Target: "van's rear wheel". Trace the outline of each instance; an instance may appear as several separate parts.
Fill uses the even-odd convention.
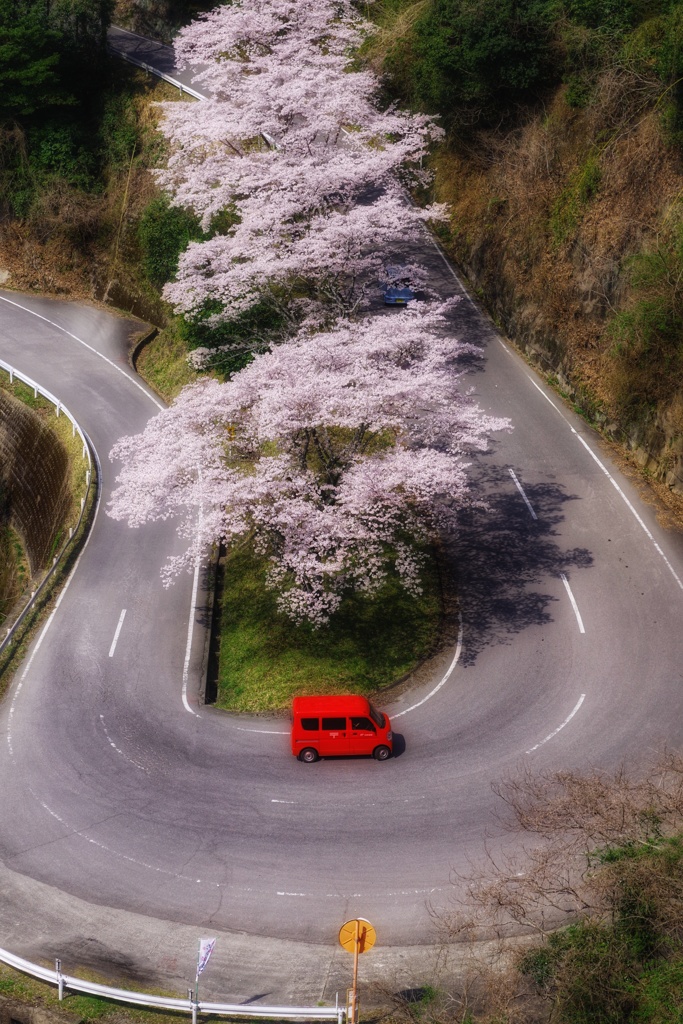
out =
[[[385,760],[389,758],[391,754],[390,748],[384,745],[380,745],[375,748],[373,752],[373,756],[376,760],[381,761]]]
[[[312,763],[316,762],[319,758],[317,751],[313,748],[304,748],[299,755],[299,760],[306,763]]]

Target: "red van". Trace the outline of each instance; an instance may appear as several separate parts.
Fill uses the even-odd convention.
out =
[[[365,697],[352,695],[335,696],[311,696],[294,698],[292,708],[291,750],[299,760],[309,763],[317,761],[319,757],[349,755],[371,755],[378,760],[386,760],[391,756],[393,748],[393,737],[388,716],[377,710]]]

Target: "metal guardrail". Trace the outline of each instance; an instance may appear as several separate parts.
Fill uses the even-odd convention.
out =
[[[199,100],[206,100],[208,97],[161,70],[129,54],[122,50],[117,49],[109,42],[109,49],[117,56],[132,64],[145,70],[149,73],[162,79],[180,90],[181,94],[185,93]],[[118,29],[134,36],[137,34],[130,32],[125,29]]]
[[[188,989],[188,997],[184,999],[146,994],[102,985],[65,974],[61,971],[61,960],[56,960],[56,970],[47,969],[0,948],[0,961],[17,970],[58,987],[60,1001],[66,990],[97,996],[115,1001],[191,1014],[193,1023],[196,1024],[198,1014],[294,1020],[335,1020],[339,1024],[344,1024],[347,1010],[338,1004],[333,1007],[277,1006],[266,1006],[250,1004],[225,1004],[195,1000],[193,991]]]
[[[198,100],[206,100],[210,98],[203,94],[157,68],[113,46],[110,40],[108,45],[111,52],[126,61],[169,83],[180,90],[181,96],[184,92]],[[277,149],[278,145],[274,138],[263,130],[260,134],[270,149]],[[124,31],[131,35],[138,35],[127,30],[116,27],[120,31]]]
[[[0,643],[0,654],[10,642],[15,632],[33,606],[64,555],[70,546],[81,525],[92,481],[92,461],[89,441],[74,417],[58,398],[30,378],[0,359],[0,368],[9,374],[10,384],[17,378],[34,390],[34,398],[39,394],[55,405],[56,415],[64,414],[71,421],[74,437],[77,432],[82,442],[83,458],[87,458],[86,481],[86,493],[81,499],[81,508],[79,518],[75,527],[70,528],[69,537],[61,549],[53,558],[52,564],[39,584],[32,592],[29,599]]]

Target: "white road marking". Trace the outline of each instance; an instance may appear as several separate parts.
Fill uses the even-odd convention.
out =
[[[151,401],[161,410],[165,408],[165,406],[148,393],[145,388],[121,367],[96,349],[68,330],[50,319],[19,303],[0,295],[0,300],[16,307],[38,318],[54,327],[73,339],[97,356],[102,359],[117,371],[123,375],[127,380],[145,394],[147,398]]]
[[[531,375],[527,374],[528,378],[537,390],[562,418],[612,484],[631,512],[664,562],[679,587],[683,591],[683,581],[678,575],[661,548],[631,502],[606,467],[584,439],[569,422],[562,412],[538,384]]]
[[[435,239],[432,233],[427,226],[423,224],[424,232],[427,237],[441,258],[460,288],[462,293],[461,298],[465,298],[476,312],[481,313],[474,301],[458,276],[450,262]],[[410,198],[409,199],[411,205],[415,205]]]
[[[108,657],[112,658],[114,654],[118,640],[126,613],[125,607],[121,612],[110,649]]]
[[[572,592],[567,578],[565,574],[561,573],[560,575],[568,595],[577,620],[580,632],[585,634],[585,629],[578,607],[577,603]]]
[[[254,729],[245,727],[233,726],[234,729],[238,731],[244,731],[252,733],[264,734],[273,735],[290,735],[289,731],[270,730],[260,729]]]
[[[72,570],[58,596],[54,608],[41,632],[28,661],[21,675],[10,705],[8,713],[7,734],[7,742],[11,758],[14,762],[11,730],[13,718],[17,701],[25,679],[36,655],[51,624],[65,594],[78,568],[81,559],[86,549],[92,535],[100,506],[102,490],[101,481],[101,463],[97,452],[85,431],[84,434],[89,444],[95,460],[97,469],[98,489],[95,511],[90,529]]]
[[[581,694],[581,695],[574,708],[560,726],[533,747],[525,752],[529,754],[539,748],[557,735],[573,718],[579,710],[585,699],[586,694]]]
[[[450,677],[459,659],[462,649],[463,630],[462,617],[460,613],[459,618],[459,628],[455,654],[449,667],[442,678],[436,686],[421,700],[400,712],[394,713],[391,716],[392,721],[397,718],[402,716],[426,703],[430,699],[443,687]],[[283,731],[247,728],[248,727],[233,726],[236,730],[262,734],[290,736],[289,731]]]
[[[290,800],[272,799],[271,800],[272,803],[283,804],[295,804],[295,801]]]
[[[85,831],[74,828],[35,793],[32,788],[28,787],[31,795],[42,808],[69,831],[67,838],[77,837],[98,848],[104,852],[139,867],[153,871],[158,874],[167,876],[179,881],[208,885],[213,888],[235,891],[242,893],[251,893],[259,890],[252,886],[242,886],[231,883],[214,882],[200,879],[174,872],[168,869],[150,864],[120,852],[89,836]],[[282,890],[274,892],[276,896],[304,897],[347,900],[351,898],[369,898],[370,894],[360,892],[344,893],[309,893]],[[385,893],[372,892],[373,898],[379,896],[408,896],[430,894],[451,887],[433,887],[431,888],[390,891]]]
[[[148,769],[124,753],[113,741],[108,731],[105,722],[104,717],[101,713],[99,717],[102,724],[102,727],[108,742],[113,749],[121,756],[139,769],[144,771],[148,771]]]
[[[534,520],[537,520],[537,516],[526,494],[513,469],[509,467],[509,472],[531,515]]]
[[[459,630],[455,653],[452,661],[448,669],[440,681],[422,700],[398,713],[392,714],[391,719],[393,720],[404,715],[409,712],[414,710],[422,705],[437,693],[449,679],[459,659],[462,648],[463,629],[462,620],[462,615],[459,613]]]
[[[196,717],[202,717],[189,705],[188,696],[189,665],[191,655],[194,624],[194,618],[197,598],[199,573],[202,559],[202,554],[200,548],[200,539],[202,534],[203,520],[203,504],[200,498],[199,517],[196,546],[193,585],[187,635],[186,649],[182,677],[182,701],[186,710]],[[201,468],[198,469],[200,484],[201,482]]]

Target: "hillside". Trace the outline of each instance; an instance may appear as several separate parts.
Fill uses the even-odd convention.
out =
[[[669,492],[675,506],[683,492],[683,305],[680,292],[683,275],[683,88],[683,6],[673,0],[616,3],[611,0],[519,0],[466,2],[462,0],[386,0],[374,10],[380,31],[368,47],[368,59],[387,73],[389,94],[406,104],[440,114],[448,136],[433,160],[435,198],[450,202],[453,216],[442,240],[495,320],[536,365],[545,371],[592,422],[633,451],[637,462]]]

